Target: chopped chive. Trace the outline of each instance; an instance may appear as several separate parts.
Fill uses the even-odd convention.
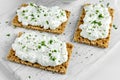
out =
[[[113,24],[113,28],[116,29],[117,29],[116,25]]]
[[[100,22],[98,22],[98,25],[101,26],[103,24]]]
[[[28,76],[28,78],[31,78],[31,76]]]
[[[8,23],[8,21],[4,22],[7,23]]]
[[[96,10],[96,15],[99,11],[100,10]]]
[[[46,21],[47,24],[50,24],[48,23],[50,22]]]
[[[26,46],[22,46],[22,49],[26,48],[24,47]]]
[[[10,34],[6,34],[6,36],[10,36]]]
[[[34,17],[34,15],[32,14],[30,15]]]
[[[87,33],[90,35],[92,33]]]
[[[53,54],[49,53],[49,57],[50,56]]]
[[[59,16],[56,17],[59,18]]]
[[[33,3],[30,3],[30,6],[34,6]]]
[[[51,55],[50,59],[53,61],[57,60],[56,59],[56,57],[52,57]]]
[[[28,19],[28,16],[26,16],[25,19]]]
[[[38,46],[39,50],[41,47],[39,44]]]
[[[50,40],[49,43],[52,44],[53,42],[53,40]]]
[[[44,16],[47,16],[45,13]]]
[[[103,18],[105,17],[101,14],[99,14],[98,16],[99,18]]]
[[[110,3],[107,3],[107,7],[109,7]]]
[[[57,50],[53,50],[53,52],[57,52]]]
[[[21,11],[24,13],[25,13],[25,10]]]
[[[41,44],[42,46],[46,46],[45,43],[45,41],[42,41]]]

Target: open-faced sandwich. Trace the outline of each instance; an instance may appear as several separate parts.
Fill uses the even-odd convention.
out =
[[[22,4],[20,8],[17,10],[17,14],[16,15],[12,21],[12,23],[14,26],[21,27],[25,28],[30,29],[41,31],[49,32],[59,34],[63,33],[67,24],[68,20],[70,16],[70,12],[66,10],[61,9],[57,6],[49,8],[41,5],[42,6],[37,6],[36,4],[30,3],[28,4]]]
[[[77,29],[74,35],[74,41],[81,42],[79,43],[84,43],[90,45],[97,46],[103,48],[109,47],[108,46],[110,38],[110,34],[112,26],[113,16],[114,10],[112,8],[104,6],[101,4],[87,4],[85,5],[84,5],[81,16],[80,15],[80,20],[79,20]]]
[[[48,34],[47,33],[45,34],[37,32],[30,32],[28,33],[19,33],[17,38],[15,40],[13,44],[12,43],[12,48],[11,48],[7,57],[8,60],[22,64],[38,68],[41,68],[42,69],[51,71],[63,74],[65,74],[68,66],[69,61],[71,56],[73,45],[69,43],[66,43],[62,41],[56,37],[55,36],[51,36]]]

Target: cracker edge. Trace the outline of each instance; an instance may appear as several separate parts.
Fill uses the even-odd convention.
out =
[[[66,73],[69,63],[72,52],[73,46],[71,43],[66,43],[67,47],[68,55],[68,60],[65,62],[63,64],[52,67],[53,66],[46,66],[48,67],[44,66],[43,66],[37,63],[33,63],[26,61],[20,59],[19,57],[15,56],[15,52],[12,48],[10,49],[8,54],[7,57],[8,60],[14,62],[21,64],[22,64],[33,67],[38,68],[45,70],[54,72],[62,74],[66,74]],[[22,34],[21,31],[18,35],[19,38]]]
[[[60,26],[57,27],[59,28],[53,29],[44,29],[44,28],[40,26],[36,26],[28,25],[29,26],[22,25],[22,23],[18,21],[18,16],[17,15],[13,18],[12,23],[13,26],[20,27],[28,29],[37,30],[39,31],[48,32],[56,34],[62,34],[64,32],[67,25],[68,21],[70,17],[71,12],[66,10],[65,10],[67,18],[67,21],[63,22]],[[22,4],[21,7],[25,7],[29,4]]]
[[[83,21],[85,14],[84,8],[83,7],[82,12],[79,19],[78,23],[77,27],[78,26],[74,34],[74,36],[73,40],[77,42],[82,43],[93,46],[96,46],[102,48],[107,48],[109,43],[111,30],[113,22],[113,17],[114,19],[113,13],[114,15],[114,9],[109,7],[108,9],[111,17],[112,19],[111,20],[109,32],[108,37],[104,38],[100,39],[102,38],[92,41],[90,40],[81,36],[80,37],[80,32],[83,30],[79,29],[79,27],[82,23],[83,25]],[[86,4],[82,7],[89,5],[91,4]]]

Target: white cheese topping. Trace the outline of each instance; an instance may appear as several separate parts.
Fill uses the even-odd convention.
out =
[[[37,32],[32,32],[28,33],[23,33],[20,37],[16,38],[15,42],[12,45],[13,50],[15,50],[16,54],[14,54],[20,58],[20,59],[34,63],[38,63],[44,66],[54,66],[59,65],[67,61],[68,59],[68,54],[66,46],[66,43],[61,41],[56,37],[55,36],[51,36],[48,34],[47,33],[45,34]]]
[[[79,34],[85,38],[88,38],[90,40],[95,40],[101,38],[106,38],[108,35],[111,21],[111,17],[107,7],[106,7],[101,4],[96,4],[92,5],[89,5],[84,7],[84,9],[86,13],[84,18],[83,21],[85,22],[78,27],[83,30],[82,31],[82,32]]]
[[[60,25],[67,20],[66,14],[65,10],[63,10],[56,6],[54,7],[48,8],[44,6],[37,6],[36,4],[30,3],[31,4],[27,4],[29,5],[25,7],[21,7],[21,8],[17,10],[18,21],[21,22],[22,22],[23,25],[30,25],[28,24],[36,26],[41,26],[45,29],[49,29],[48,28],[52,29],[56,29]]]

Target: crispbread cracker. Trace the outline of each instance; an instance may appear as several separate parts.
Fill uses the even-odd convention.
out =
[[[80,25],[84,23],[83,20],[85,16],[85,10],[83,9],[79,20],[78,23],[78,25],[76,26],[78,26],[74,35],[74,41],[87,44],[90,45],[99,47],[103,48],[107,48],[109,43],[110,38],[110,34],[112,26],[113,18],[114,9],[110,8],[108,8],[109,10],[110,15],[112,18],[110,25],[110,27],[108,37],[104,38],[102,38],[92,41],[88,39],[81,36],[80,33],[82,31],[79,27]],[[85,6],[87,6],[86,4]]]
[[[62,64],[60,65],[54,66],[56,67],[49,66],[45,67],[47,66],[43,66],[37,63],[33,63],[26,61],[20,59],[19,57],[15,56],[15,51],[11,48],[7,57],[8,60],[18,63],[22,64],[33,67],[40,68],[41,69],[50,71],[59,73],[64,74],[66,73],[67,69],[70,59],[72,53],[73,45],[69,43],[66,43],[67,48],[66,46],[68,53],[68,60]],[[23,33],[19,33],[18,37],[20,37],[22,34]]]
[[[27,29],[31,29],[41,31],[49,32],[57,34],[62,34],[64,31],[67,24],[68,20],[70,16],[70,11],[65,10],[67,18],[67,21],[66,21],[59,26],[57,27],[59,28],[53,29],[45,29],[41,26],[37,26],[29,25],[28,26],[22,25],[22,23],[18,21],[18,16],[16,15],[12,21],[12,25],[19,27],[26,28]],[[22,4],[21,7],[25,7],[29,4]]]

